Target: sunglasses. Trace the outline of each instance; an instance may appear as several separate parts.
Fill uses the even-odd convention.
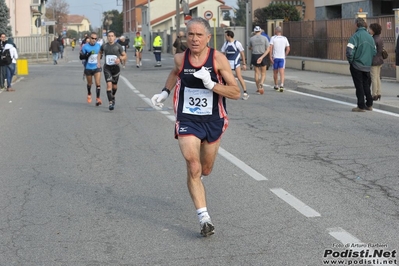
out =
[[[97,38],[89,37],[93,40],[97,40]]]

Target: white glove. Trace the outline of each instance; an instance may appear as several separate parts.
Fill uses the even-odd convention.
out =
[[[201,79],[202,80],[205,87],[206,88],[210,90],[212,90],[216,83],[215,82],[211,80],[211,77],[209,71],[204,67],[203,66],[200,70],[196,71],[193,75],[197,78]]]
[[[155,94],[151,99],[152,102],[154,106],[162,108],[164,104],[162,103],[168,98],[169,94],[165,91],[163,91],[159,94]]]

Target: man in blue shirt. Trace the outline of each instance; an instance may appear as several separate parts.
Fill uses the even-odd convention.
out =
[[[92,99],[91,92],[91,87],[93,83],[93,76],[94,76],[96,87],[96,106],[103,104],[100,98],[101,80],[100,82],[101,77],[102,67],[98,68],[97,63],[97,57],[101,47],[99,43],[97,43],[97,35],[94,31],[90,34],[90,38],[89,42],[83,45],[80,55],[80,60],[86,60],[84,74],[86,75],[87,83],[87,93],[88,91],[87,99],[87,103],[91,103]]]

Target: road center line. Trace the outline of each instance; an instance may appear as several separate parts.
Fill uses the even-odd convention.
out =
[[[221,147],[219,147],[219,151],[218,153],[233,164],[239,168],[253,178],[258,181],[268,180],[268,179],[252,168],[236,157]]]
[[[269,189],[280,198],[298,211],[305,216],[309,218],[315,217],[319,217],[322,215],[321,214],[317,212],[307,205],[283,189],[281,188],[276,188],[272,189]]]

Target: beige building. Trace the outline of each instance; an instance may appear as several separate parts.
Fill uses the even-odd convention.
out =
[[[6,5],[9,9],[10,17],[10,25],[12,28],[12,35],[16,37],[38,35],[42,35],[46,33],[46,29],[45,26],[36,27],[35,25],[36,19],[40,19],[40,24],[43,20],[45,12],[45,5],[47,0],[5,0]]]
[[[176,1],[154,0],[123,0],[123,7],[124,33],[133,33],[137,31],[148,31],[148,27],[150,26],[152,31],[170,31],[170,28],[176,29]],[[188,2],[190,12],[192,17],[205,17],[209,19],[212,27],[215,22],[216,26],[223,25],[229,26],[229,21],[222,21],[222,11],[231,9],[230,7],[226,6],[224,1],[220,0],[185,0],[186,4]],[[180,4],[180,21],[179,28],[185,28],[184,20],[185,20],[182,7]]]
[[[86,17],[79,15],[67,15],[66,20],[67,21],[63,23],[64,31],[73,30],[79,33],[82,32],[90,31],[90,22]]]

